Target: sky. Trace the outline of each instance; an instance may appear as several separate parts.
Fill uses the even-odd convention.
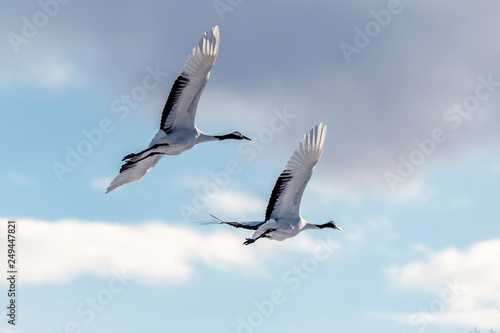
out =
[[[388,332],[397,333],[500,332],[500,145],[499,3],[495,1],[363,1],[247,1],[243,0],[133,1],[16,0],[0,3],[0,222],[0,266],[7,277],[8,220],[16,220],[16,325],[8,324],[7,307],[9,303],[7,278],[1,281],[1,333],[122,332]],[[218,135],[239,131],[253,140],[202,144],[178,156],[164,158],[144,178],[105,195],[105,190],[120,169],[122,156],[145,149],[157,130],[165,100],[189,53],[206,31],[218,24],[220,31],[220,51],[199,104],[196,123],[203,132]],[[324,152],[304,193],[300,214],[313,224],[334,220],[343,230],[310,230],[284,242],[261,240],[247,247],[241,244],[252,233],[225,225],[203,225],[208,212],[215,212],[226,220],[262,220],[273,185],[305,133],[322,121],[328,128]]]

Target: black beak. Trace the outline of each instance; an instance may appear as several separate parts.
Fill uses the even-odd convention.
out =
[[[241,138],[247,140],[251,141],[251,139],[243,135],[241,135]]]

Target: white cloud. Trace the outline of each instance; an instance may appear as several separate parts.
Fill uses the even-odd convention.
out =
[[[45,55],[41,56],[37,54],[35,55],[27,52],[20,55],[20,59],[17,59],[15,63],[5,71],[0,80],[0,87],[10,89],[11,84],[27,84],[45,88],[56,89],[62,88],[82,83],[84,74],[76,68],[76,66],[69,61],[56,54]]]
[[[367,225],[360,226],[355,224],[348,225],[339,225],[344,228],[343,237],[351,250],[354,250],[369,247],[370,251],[377,250],[377,251],[392,252],[389,247],[390,242],[397,240],[399,237],[392,224],[389,220],[383,217],[379,217],[368,221]]]
[[[230,191],[221,191],[220,194],[213,198],[210,202],[210,207],[219,213],[224,213],[242,216],[251,215],[264,216],[267,202],[242,192]]]
[[[200,263],[216,269],[246,269],[253,274],[265,273],[265,263],[280,257],[276,252],[285,251],[296,251],[312,253],[317,244],[305,235],[287,241],[286,246],[279,242],[264,240],[252,246],[242,246],[243,238],[229,229],[219,229],[218,225],[208,233],[203,233],[193,227],[168,225],[159,221],[151,221],[132,226],[106,222],[92,222],[77,220],[62,220],[56,222],[18,218],[19,238],[17,244],[19,251],[22,255],[18,269],[24,283],[62,283],[85,274],[108,276],[114,271],[124,271],[142,282],[151,283],[168,281],[175,283],[187,281],[196,271]]]
[[[402,288],[421,290],[435,295],[435,299],[442,299],[449,282],[455,283],[464,287],[458,287],[455,300],[447,302],[447,309],[435,317],[434,323],[450,325],[461,325],[467,327],[500,327],[500,312],[496,309],[500,304],[500,271],[498,267],[498,258],[500,258],[500,238],[486,241],[474,243],[467,250],[461,250],[454,248],[445,249],[436,253],[432,253],[425,249],[429,256],[427,260],[422,262],[410,262],[400,267],[395,266],[388,269],[388,276],[392,283]],[[384,314],[389,318],[397,319],[404,322],[409,320],[413,314]],[[422,249],[423,245],[419,245],[415,248]]]
[[[343,171],[332,175],[332,170],[327,167],[322,167],[323,164],[329,165],[328,160],[320,161],[318,168],[322,168],[316,171],[314,176],[316,180],[312,180],[308,186],[308,190],[320,200],[328,202],[332,202],[339,199],[346,200],[353,202],[358,202],[370,196],[379,197],[390,202],[400,203],[400,202],[416,200],[426,200],[430,194],[424,183],[424,177],[412,177],[405,179],[404,183],[399,183],[393,192],[390,186],[384,177],[384,171],[381,170],[378,176],[367,179],[362,176],[355,170],[350,174],[344,174]],[[319,182],[316,178],[323,179]],[[362,192],[359,188],[363,188]]]

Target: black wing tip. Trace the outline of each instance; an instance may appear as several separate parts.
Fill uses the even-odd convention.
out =
[[[160,129],[164,130],[168,135],[172,131],[172,127],[166,127],[166,123],[169,116],[176,103],[177,103],[179,98],[182,93],[183,89],[189,84],[189,79],[181,73],[177,78],[172,87],[163,110],[160,125]]]
[[[288,183],[292,178],[292,172],[289,170],[285,169],[280,175],[277,180],[274,187],[270,197],[268,205],[266,210],[266,214],[265,221],[267,221],[272,218],[271,217],[275,205],[285,188]]]

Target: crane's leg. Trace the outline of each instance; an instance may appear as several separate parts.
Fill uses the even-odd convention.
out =
[[[255,239],[248,238],[247,237],[245,242],[243,242],[243,245],[247,245],[251,244],[255,242]]]
[[[142,154],[150,150],[155,149],[161,146],[168,146],[168,144],[156,144],[138,153],[132,153],[125,156],[122,160],[123,161],[130,159],[134,157]],[[150,156],[149,154],[148,156]]]
[[[158,152],[153,152],[135,161],[129,160],[125,162],[120,169],[120,173],[129,169],[135,165],[136,163],[141,161],[147,158],[156,155],[160,155],[164,153]]]
[[[154,152],[152,153],[151,153],[145,156],[140,158],[140,159],[133,161],[127,161],[127,164],[134,164],[143,160],[149,157],[156,155],[162,154],[164,153],[158,152]]]
[[[270,237],[267,235],[271,232],[275,231],[277,229],[268,229],[268,230],[256,238],[255,239],[251,238],[246,238],[246,241],[242,244],[244,245],[248,245],[253,243],[257,240],[263,237]]]

